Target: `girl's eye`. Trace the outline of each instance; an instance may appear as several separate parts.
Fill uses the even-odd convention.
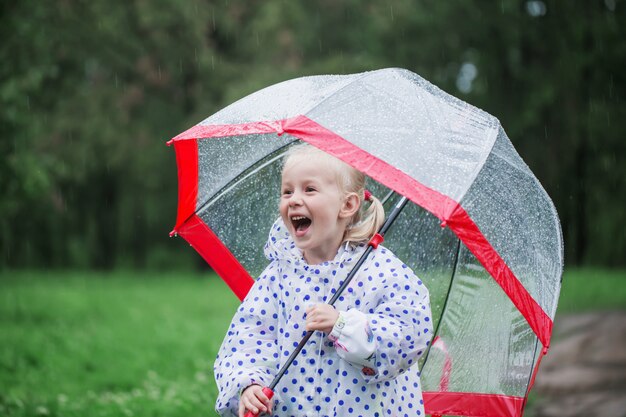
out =
[[[317,190],[313,187],[309,187],[311,186],[307,187],[306,187],[305,191],[308,192],[313,192]]]
[[[291,195],[292,193],[292,191],[290,190],[283,190],[282,193],[282,195]]]

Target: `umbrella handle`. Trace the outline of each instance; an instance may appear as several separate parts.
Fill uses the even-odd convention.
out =
[[[272,399],[274,392],[268,387],[263,387],[262,392],[269,398],[267,399]],[[251,411],[247,411],[247,413],[243,416],[246,417],[258,417],[260,413],[256,414],[255,414]]]

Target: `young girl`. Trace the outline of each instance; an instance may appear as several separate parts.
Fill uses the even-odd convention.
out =
[[[373,251],[333,308],[326,304],[346,277],[384,220],[382,204],[374,197],[367,196],[370,206],[363,214],[361,207],[365,200],[364,175],[341,161],[309,145],[297,145],[290,150],[284,162],[280,203],[280,217],[271,229],[265,252],[270,263],[254,285],[236,313],[215,362],[215,376],[220,391],[215,408],[221,415],[242,417],[247,410],[278,416],[418,416],[424,413],[417,361],[430,343],[432,332],[428,291],[411,270],[382,245]],[[267,386],[308,330],[317,330],[275,388],[275,396],[271,401],[262,393],[262,387]]]

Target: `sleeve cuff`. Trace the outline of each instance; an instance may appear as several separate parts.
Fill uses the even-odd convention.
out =
[[[333,342],[339,339],[344,328],[346,323],[346,318],[345,320],[344,312],[340,311],[339,316],[331,332],[328,337]]]

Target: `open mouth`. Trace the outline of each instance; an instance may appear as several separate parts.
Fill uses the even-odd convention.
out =
[[[309,228],[312,222],[310,219],[304,216],[292,216],[291,221],[292,225],[298,237],[303,236]]]

